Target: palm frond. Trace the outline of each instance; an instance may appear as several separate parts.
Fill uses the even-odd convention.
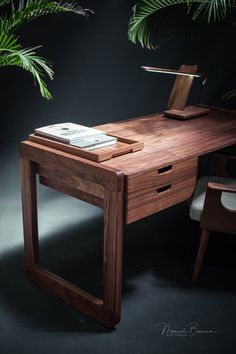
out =
[[[10,0],[0,0],[0,7],[10,2]]]
[[[171,7],[180,6],[185,7],[187,13],[191,15],[193,20],[200,18],[209,21],[207,22],[220,20],[226,17],[230,12],[235,3],[235,0],[142,0],[133,7],[133,14],[129,21],[128,38],[134,43],[140,42],[141,46],[150,49],[155,49],[157,46],[157,40],[152,38],[153,29],[157,29],[160,18],[160,16],[163,10]]]
[[[6,14],[0,18],[0,33],[8,33],[12,32],[16,30],[21,26],[38,18],[45,15],[58,13],[63,12],[70,12],[82,15],[87,17],[90,10],[84,9],[76,4],[75,3],[59,2],[48,0],[20,0],[19,4],[17,8],[14,7],[13,1],[11,1],[12,5],[11,11],[9,15]]]
[[[190,12],[189,12],[192,16],[193,21],[194,20],[201,18],[200,19],[209,22],[207,23],[220,21],[227,17],[231,12],[233,7],[235,6],[235,0],[208,0],[204,1],[196,1],[196,2],[195,6],[190,6]],[[194,0],[193,3],[194,5]]]
[[[21,47],[16,36],[12,34],[6,34],[0,33],[0,51],[3,52],[5,51],[3,50],[17,50]]]
[[[23,49],[14,33],[19,27],[42,16],[49,14],[64,12],[70,12],[82,15],[87,17],[91,10],[85,9],[74,3],[69,3],[61,1],[59,2],[51,0],[20,0],[18,6],[14,6],[14,0],[0,0],[0,7],[11,2],[11,11],[0,16],[0,66],[18,66],[29,72],[33,75],[35,82],[37,82],[42,96],[47,99],[51,99],[52,97],[44,80],[44,75],[48,76],[52,81],[53,77],[53,72],[50,63],[45,59],[37,55],[35,51],[38,47]]]
[[[158,26],[159,15],[159,11],[168,7],[182,4],[186,4],[187,0],[142,0],[133,7],[133,14],[131,18],[130,17],[128,32],[128,37],[135,45],[138,41],[142,47],[145,47],[149,49],[155,49],[157,45],[156,40],[153,41],[152,36],[154,27]]]
[[[51,99],[52,97],[43,78],[44,78],[45,74],[52,80],[53,78],[53,72],[51,66],[49,62],[43,58],[39,56],[37,56],[35,50],[40,47],[33,47],[35,48],[17,49],[12,49],[0,48],[0,66],[18,66],[31,73],[38,84],[42,96],[47,99]]]

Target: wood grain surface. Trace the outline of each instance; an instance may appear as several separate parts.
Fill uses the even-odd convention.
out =
[[[20,144],[21,166],[22,193],[26,270],[29,278],[35,283],[95,320],[110,328],[120,321],[121,305],[122,275],[123,235],[123,225],[124,177],[123,172],[112,168],[102,167],[97,164],[67,153],[29,141],[25,141]],[[104,233],[103,274],[104,293],[103,298],[99,298],[87,292],[44,268],[40,264],[39,253],[36,187],[36,174],[39,175],[41,183],[60,191],[104,208]]]
[[[174,109],[179,110],[183,110],[186,104],[190,91],[192,84],[194,78],[191,76],[177,76],[175,80],[168,104],[168,109],[170,110]],[[195,65],[182,65],[179,67],[179,71],[184,73],[193,74],[197,72],[198,67]]]
[[[209,115],[186,121],[179,121],[168,119],[162,114],[155,114],[98,126],[108,133],[121,136],[127,139],[144,142],[144,150],[112,158],[111,160],[98,163],[33,141],[23,141],[20,146],[22,191],[26,268],[29,278],[34,282],[90,317],[108,327],[112,327],[120,320],[121,306],[122,264],[123,242],[123,227],[125,222],[130,223],[152,214],[189,198],[195,186],[198,157],[202,155],[236,143],[236,115],[216,110],[212,110]],[[100,299],[77,287],[40,266],[38,243],[36,182],[36,173],[40,178],[40,182],[64,193],[104,208],[104,239],[103,270],[104,296]],[[219,203],[219,198],[215,191],[209,189],[213,203]]]
[[[208,115],[184,121],[173,120],[167,118],[162,114],[154,114],[98,126],[96,127],[112,133],[113,132],[132,139],[144,142],[144,149],[135,153],[113,159],[99,163],[103,166],[117,168],[123,171],[126,177],[129,179],[157,169],[172,164],[191,158],[200,156],[225,147],[236,144],[236,114],[230,114],[217,110],[212,110]]]
[[[68,144],[62,143],[58,141],[40,136],[36,134],[29,134],[29,140],[46,146],[78,156],[82,157],[89,160],[97,162],[105,161],[117,156],[130,153],[135,152],[143,148],[143,142],[139,142],[127,139],[116,135],[117,143],[109,146],[103,147],[97,149],[89,150],[84,149]]]
[[[138,220],[188,199],[193,193],[196,181],[197,169],[197,158],[193,158],[188,160],[171,165],[127,180],[127,189],[125,195],[126,200],[125,207],[125,222],[128,224]]]

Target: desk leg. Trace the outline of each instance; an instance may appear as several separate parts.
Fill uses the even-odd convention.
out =
[[[106,190],[104,204],[104,237],[103,268],[104,272],[103,276],[104,282],[104,309],[112,314],[113,322],[116,323],[120,321],[121,303],[122,279],[122,270],[123,248],[123,193],[107,191]]]
[[[24,233],[24,245],[25,251],[26,265],[27,271],[33,267],[39,265],[39,257],[38,234],[38,229],[37,206],[36,179],[35,166],[33,162],[27,160],[21,159],[21,168],[22,196],[23,217]]]
[[[98,298],[51,272],[41,267],[39,263],[38,233],[37,210],[36,185],[36,179],[35,164],[29,160],[21,159],[22,188],[23,217],[24,227],[24,234],[26,265],[27,273],[30,280],[61,299],[78,310],[100,323],[109,328],[113,327],[120,320],[121,306],[122,263],[123,249],[123,187],[115,191],[106,189],[104,200],[104,244],[103,267],[104,294],[103,299]],[[117,176],[117,183],[123,186],[123,176]]]

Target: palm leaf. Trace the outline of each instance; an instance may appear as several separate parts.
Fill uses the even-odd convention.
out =
[[[35,82],[37,82],[42,96],[47,99],[51,99],[52,97],[44,80],[44,75],[48,76],[52,81],[53,77],[53,72],[50,63],[45,59],[37,55],[35,51],[38,47],[22,49],[17,37],[14,35],[14,31],[24,24],[36,19],[39,17],[49,14],[63,12],[70,12],[83,15],[87,17],[88,13],[93,11],[81,7],[75,4],[60,2],[49,0],[20,0],[18,7],[14,7],[14,0],[0,0],[0,7],[11,2],[11,9],[10,13],[6,13],[0,17],[0,66],[18,66],[29,72],[33,75]]]
[[[186,12],[191,15],[194,20],[198,18],[206,19],[208,22],[213,21],[213,22],[224,18],[229,14],[236,0],[142,0],[133,7],[133,14],[129,21],[128,38],[134,43],[140,42],[141,46],[150,49],[155,49],[157,46],[156,41],[157,43],[156,37],[153,41],[152,35],[158,27],[163,10],[168,8],[179,7],[181,6],[186,8]]]
[[[3,49],[10,50],[15,50],[20,49],[20,42],[19,44],[18,40],[15,35],[11,34],[6,34],[0,33],[0,51],[2,52],[5,50]]]
[[[75,4],[59,2],[48,0],[20,0],[18,8],[14,7],[13,1],[11,1],[12,5],[12,9],[9,15],[4,15],[0,20],[0,33],[8,33],[12,32],[16,30],[21,26],[38,18],[45,15],[62,12],[70,12],[87,16],[91,11],[87,9],[83,9],[83,8]]]
[[[143,0],[134,6],[133,10],[133,14],[129,22],[128,35],[129,39],[136,44],[138,41],[142,47],[145,47],[149,49],[155,49],[157,46],[157,41],[155,37],[153,41],[153,33],[158,33],[158,25],[160,25],[161,18],[161,14],[160,9],[162,11],[168,7],[181,4],[186,6],[186,0]]]
[[[10,0],[0,0],[0,7],[10,2]]]
[[[235,0],[208,0],[204,1],[191,1],[192,5],[196,5],[192,7],[190,3],[190,9],[191,9],[190,13],[192,16],[193,20],[200,18],[203,20],[209,22],[207,23],[220,21],[227,17],[231,12],[233,7],[235,6]]]
[[[35,50],[40,47],[33,47],[35,48],[18,49],[14,49],[0,48],[0,66],[18,66],[31,73],[38,84],[42,96],[47,99],[51,99],[52,97],[43,78],[44,78],[45,74],[52,80],[53,78],[53,72],[49,62],[43,58],[39,56],[37,56]]]

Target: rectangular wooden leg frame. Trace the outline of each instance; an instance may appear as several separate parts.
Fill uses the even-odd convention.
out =
[[[23,206],[24,238],[26,263],[28,277],[35,283],[91,318],[109,328],[110,328],[120,321],[121,303],[122,264],[123,242],[123,186],[124,178],[123,173],[104,169],[99,170],[92,163],[84,164],[65,153],[60,153],[50,148],[41,149],[39,145],[24,141],[21,145],[22,200]],[[48,184],[65,193],[100,206],[102,201],[104,209],[104,238],[103,271],[104,294],[102,299],[96,297],[44,268],[40,267],[39,255],[36,186],[36,173],[43,177]],[[78,185],[83,191],[77,190]],[[77,186],[75,181],[79,181]]]

